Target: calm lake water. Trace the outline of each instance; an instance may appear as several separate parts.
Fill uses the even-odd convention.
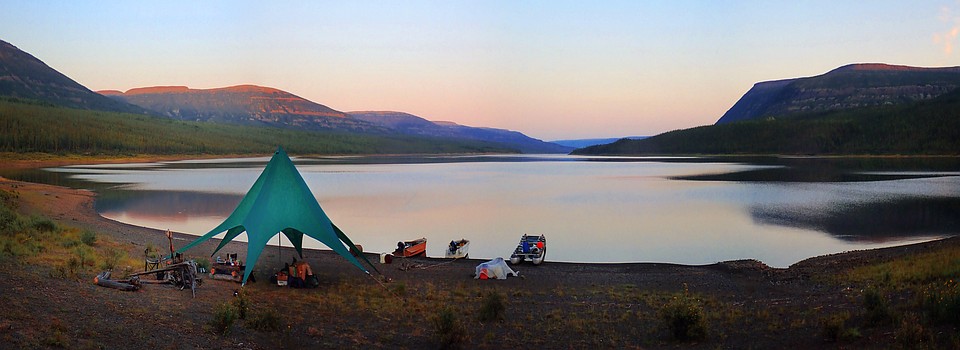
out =
[[[960,233],[960,167],[956,158],[839,159],[801,158],[609,158],[558,156],[475,156],[467,157],[360,157],[294,158],[295,163],[327,215],[367,252],[391,252],[397,241],[424,237],[428,238],[427,256],[440,257],[450,239],[471,239],[470,256],[476,258],[508,257],[522,234],[545,234],[548,240],[548,261],[589,262],[661,262],[703,264],[736,259],[758,259],[772,266],[784,267],[811,256],[928,240]],[[253,158],[112,165],[71,166],[38,170],[0,173],[6,177],[92,189],[98,192],[97,210],[105,217],[130,224],[202,235],[226,218],[259,175],[269,158]],[[321,244],[306,237],[305,246],[322,248]]]

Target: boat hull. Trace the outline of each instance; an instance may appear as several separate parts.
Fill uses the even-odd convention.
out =
[[[540,265],[545,260],[546,250],[546,240],[544,235],[534,236],[524,235],[521,239],[517,247],[510,257],[510,263],[516,265],[528,260],[532,262],[535,265]]]
[[[420,257],[425,256],[426,246],[426,242],[427,244],[425,237],[420,239],[411,241],[398,242],[398,249],[394,251],[393,255],[400,257]],[[401,250],[401,244],[403,247]]]
[[[448,247],[445,253],[445,258],[467,258],[469,253],[469,249],[470,241],[466,240],[461,240],[456,242],[451,242],[455,244]]]

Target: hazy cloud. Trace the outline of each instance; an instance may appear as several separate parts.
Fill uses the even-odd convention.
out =
[[[933,43],[942,47],[944,54],[948,56],[952,56],[954,47],[958,39],[958,34],[960,34],[960,17],[955,14],[952,8],[948,6],[943,6],[939,14],[938,18],[940,22],[950,26],[950,28],[942,32],[936,33],[933,36]],[[956,3],[960,4],[960,0]]]

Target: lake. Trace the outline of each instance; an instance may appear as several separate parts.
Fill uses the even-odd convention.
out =
[[[398,241],[427,237],[427,256],[441,257],[448,241],[463,238],[471,239],[470,258],[508,257],[522,234],[545,234],[548,241],[548,261],[585,262],[657,262],[704,264],[737,259],[756,259],[780,268],[809,257],[845,251],[897,245],[955,235],[960,231],[960,167],[957,158],[655,158],[541,156],[352,157],[293,158],[296,165],[327,215],[367,252],[390,252]],[[70,166],[28,171],[3,171],[0,175],[16,179],[91,189],[98,193],[97,210],[103,217],[136,225],[202,235],[226,218],[258,177],[269,158],[245,158],[109,165]],[[322,248],[322,244],[306,237],[304,246]]]

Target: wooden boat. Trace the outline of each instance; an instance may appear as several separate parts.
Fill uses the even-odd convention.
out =
[[[510,264],[519,264],[527,260],[531,261],[535,265],[539,265],[544,261],[546,253],[546,241],[544,235],[537,236],[524,234],[521,238],[520,242],[510,258]]]
[[[401,257],[406,257],[425,256],[426,244],[427,241],[426,238],[421,238],[416,240],[408,241],[404,241],[398,242],[397,247],[393,254],[394,256]]]
[[[446,250],[445,255],[446,258],[467,258],[470,241],[465,239],[455,241],[451,241]]]

